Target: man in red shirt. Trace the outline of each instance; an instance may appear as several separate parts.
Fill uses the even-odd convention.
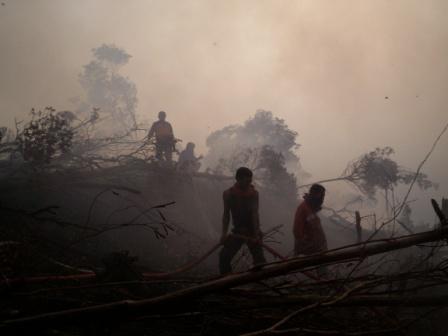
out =
[[[232,259],[241,248],[243,244],[247,244],[255,265],[264,263],[266,262],[261,244],[257,244],[256,240],[262,240],[261,234],[258,209],[259,203],[259,196],[257,191],[252,184],[252,172],[249,168],[241,167],[236,171],[236,182],[233,187],[224,191],[223,195],[224,209],[222,220],[222,232],[221,241],[224,245],[220,253],[219,258],[220,273],[224,274],[232,272],[231,263]],[[231,216],[233,227],[232,231],[233,235],[227,235]],[[243,238],[248,237],[248,239]]]
[[[327,250],[327,242],[325,234],[322,228],[320,219],[317,214],[321,209],[325,196],[325,188],[318,184],[313,184],[308,193],[304,195],[304,200],[298,207],[295,216],[293,231],[295,239],[295,254],[297,255],[301,254],[308,255],[322,252]]]

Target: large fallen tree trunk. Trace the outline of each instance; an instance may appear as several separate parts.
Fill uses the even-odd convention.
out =
[[[267,296],[251,297],[250,300],[227,300],[213,303],[211,310],[216,312],[242,310],[256,309],[291,306],[306,306],[321,302],[331,302],[335,298],[330,296],[310,295],[289,295],[287,296]],[[435,306],[448,306],[448,295],[436,296],[416,296],[364,295],[347,296],[344,300],[334,302],[331,306],[346,307],[360,307],[365,306],[370,307],[374,306],[381,307],[390,307],[394,306],[409,307],[419,307],[424,306],[428,307]]]
[[[261,266],[246,272],[230,275],[198,285],[153,298],[141,300],[127,300],[83,308],[74,309],[11,320],[5,320],[0,323],[0,328],[6,328],[28,326],[32,324],[43,324],[51,322],[73,322],[74,320],[116,316],[121,318],[145,311],[152,311],[168,304],[178,303],[177,308],[195,298],[211,293],[258,281],[269,278],[300,271],[307,268],[326,264],[339,263],[356,258],[362,258],[408,247],[419,244],[437,241],[448,237],[448,227],[444,226],[437,230],[385,240],[372,241],[334,250],[330,250],[323,254],[300,257]]]

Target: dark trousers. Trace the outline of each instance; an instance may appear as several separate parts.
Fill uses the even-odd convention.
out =
[[[172,161],[173,146],[173,142],[171,141],[160,141],[160,140],[156,142],[156,158],[160,161],[164,160],[170,162]]]
[[[325,244],[324,243],[318,244],[316,242],[312,242],[301,240],[296,239],[295,242],[295,256],[302,255],[306,255],[304,256],[315,254],[322,253],[326,251],[327,250],[326,241]],[[328,276],[328,271],[326,266],[321,266],[316,269],[316,272],[319,278],[324,278]]]
[[[233,258],[241,248],[243,244],[247,244],[248,247],[253,259],[253,264],[256,265],[266,263],[266,259],[265,259],[262,246],[253,241],[231,235],[230,235],[225,242],[223,247],[219,255],[219,261],[220,273],[223,274],[229,273],[232,271],[231,262]]]

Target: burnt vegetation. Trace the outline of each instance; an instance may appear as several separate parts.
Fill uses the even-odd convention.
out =
[[[431,202],[437,217],[437,225],[424,232],[413,223],[408,197],[414,185],[424,189],[437,187],[419,168],[414,173],[394,161],[392,147],[378,148],[349,163],[342,176],[320,182],[344,181],[358,188],[354,200],[339,209],[324,209],[323,214],[330,250],[320,254],[295,257],[291,255],[291,222],[305,179],[311,177],[300,165],[298,134],[270,111],[259,110],[243,124],[227,126],[210,134],[206,141],[209,151],[199,172],[184,171],[172,163],[155,160],[153,140],[147,138],[148,125],[138,122],[135,114],[137,103],[135,85],[118,72],[132,57],[114,45],[104,45],[93,50],[93,59],[82,71],[79,79],[86,94],[74,111],[59,111],[52,107],[31,110],[28,120],[16,121],[15,130],[0,128],[1,225],[0,230],[0,328],[2,335],[37,332],[50,335],[278,335],[369,335],[388,334],[417,335],[423,332],[444,336],[448,300],[446,247],[448,202]],[[221,192],[232,183],[234,171],[241,166],[252,168],[260,195],[263,244],[269,263],[252,268],[247,250],[242,250],[234,261],[235,274],[217,277],[217,252],[222,208]],[[383,217],[356,213],[360,199],[374,199],[384,197],[387,210]],[[395,189],[401,185],[410,189],[398,202],[390,201]]]

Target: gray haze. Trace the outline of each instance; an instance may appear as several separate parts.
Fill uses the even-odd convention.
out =
[[[158,111],[165,109],[179,139],[196,142],[198,152],[206,152],[205,138],[212,131],[229,124],[241,123],[260,108],[271,111],[299,133],[299,154],[303,166],[316,180],[340,175],[347,162],[376,147],[391,146],[396,150],[396,160],[408,168],[415,170],[448,119],[448,20],[448,2],[444,0],[348,0],[266,1],[260,0],[192,1],[148,0],[144,1],[92,0],[5,0],[5,5],[0,7],[0,125],[14,126],[14,118],[23,119],[31,108],[51,105],[59,109],[72,109],[70,99],[83,94],[78,78],[83,66],[91,61],[91,49],[106,43],[112,43],[126,50],[132,57],[122,71],[137,85],[139,103],[137,113],[140,120],[155,120]],[[448,160],[448,133],[441,141],[423,170],[441,186],[438,192],[413,193],[412,198],[419,198],[414,208],[420,210],[417,219],[433,220],[428,198],[448,196],[448,177],[446,171]]]

